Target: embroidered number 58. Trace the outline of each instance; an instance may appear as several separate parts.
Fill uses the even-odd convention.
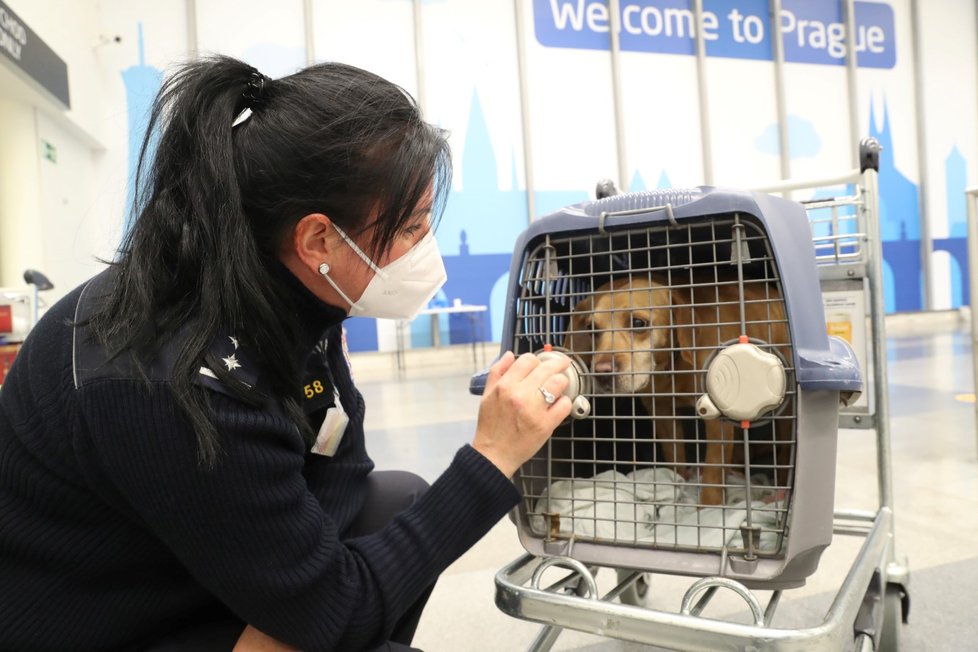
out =
[[[321,381],[317,380],[312,383],[304,386],[304,393],[307,399],[312,399],[315,395],[323,393],[325,389]]]

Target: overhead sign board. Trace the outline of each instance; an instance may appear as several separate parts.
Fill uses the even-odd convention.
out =
[[[0,1],[0,59],[4,59],[18,69],[60,101],[66,108],[70,108],[70,101],[67,64],[42,40],[4,3]]]
[[[842,4],[836,1],[782,0],[779,18],[786,62],[845,66],[848,51]],[[772,61],[773,55],[769,0],[704,0],[700,23],[707,56]],[[619,5],[620,47],[622,51],[695,55],[696,26],[692,0],[620,0]],[[612,24],[608,0],[533,0],[535,31],[538,42],[547,47],[606,50],[609,46],[609,32]],[[893,8],[882,2],[856,1],[854,5],[854,41],[857,66],[873,68],[893,68],[896,60],[895,21]]]

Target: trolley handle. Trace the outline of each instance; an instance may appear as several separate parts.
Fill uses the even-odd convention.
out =
[[[600,598],[596,581],[593,575],[585,565],[576,559],[558,556],[545,559],[535,570],[531,579],[531,589],[540,590],[540,581],[544,572],[552,566],[556,566],[575,571],[584,581],[588,590],[588,598],[595,600],[599,600]]]
[[[876,138],[872,137],[864,137],[859,144],[859,151],[860,173],[864,173],[867,169],[871,169],[879,173],[879,165],[880,153],[882,150],[882,146]]]
[[[741,583],[728,578],[718,577],[709,577],[701,579],[693,584],[684,595],[681,605],[681,614],[691,616],[693,600],[701,591],[715,587],[720,587],[732,590],[745,600],[750,608],[754,617],[755,625],[759,627],[764,627],[764,613],[756,597]]]

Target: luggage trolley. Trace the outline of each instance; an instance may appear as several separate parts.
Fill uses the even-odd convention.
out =
[[[546,446],[513,476],[524,497],[512,516],[527,553],[498,572],[496,605],[508,615],[546,624],[531,650],[549,650],[563,627],[680,650],[745,650],[873,649],[879,644],[892,645],[898,632],[897,613],[906,617],[908,572],[894,557],[876,180],[879,144],[868,138],[861,143],[861,168],[836,179],[806,184],[782,183],[765,193],[852,183],[853,195],[798,203],[764,193],[703,187],[608,196],[571,206],[534,222],[519,239],[514,252],[502,349],[570,358],[568,395],[573,401],[572,417],[558,428]],[[801,586],[814,571],[833,533],[863,536],[865,540],[822,625],[798,631],[770,627],[783,590]],[[876,429],[881,506],[877,511],[833,511],[837,427],[841,425]],[[868,401],[860,398],[863,382],[850,331],[828,336],[822,299],[835,291],[868,298],[866,309],[848,320],[859,329],[868,318],[872,348],[862,365],[874,371]],[[646,608],[644,597],[652,573],[695,578],[675,613]],[[741,596],[751,610],[753,626],[698,615],[721,587]],[[609,593],[599,596],[595,574],[599,568],[615,568],[619,582]],[[548,587],[541,584],[550,567],[569,568],[570,574]],[[482,392],[485,373],[472,377],[471,392]],[[756,589],[773,591],[765,608],[755,596]]]

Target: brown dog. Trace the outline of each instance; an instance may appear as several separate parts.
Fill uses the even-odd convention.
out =
[[[685,474],[686,457],[682,423],[676,409],[692,407],[705,389],[705,372],[711,355],[727,342],[736,342],[740,333],[740,288],[735,282],[725,283],[710,279],[673,289],[646,276],[635,275],[612,280],[574,308],[564,342],[565,348],[579,355],[592,373],[596,393],[637,395],[653,419],[655,436],[662,447],[664,459],[680,473]],[[777,345],[785,360],[790,360],[789,340],[782,299],[774,287],[766,283],[746,282],[743,291],[747,336]],[[733,463],[735,444],[742,440],[741,430],[723,419],[705,421],[707,444],[701,478],[700,503],[707,505],[721,504],[724,499],[725,467]],[[791,424],[781,419],[776,426],[778,440],[790,438]]]
[[[692,366],[677,354],[674,341],[674,324],[671,293],[665,286],[649,278],[635,275],[616,279],[600,288],[590,297],[580,302],[573,311],[563,346],[578,355],[591,372],[596,393],[634,395],[638,396],[654,421],[654,433],[662,448],[665,461],[681,474],[685,472],[685,448],[681,423],[675,418],[677,405],[692,406],[695,401]]]
[[[745,281],[742,291],[737,281],[710,279],[704,282],[695,282],[686,287],[673,287],[672,292],[676,322],[676,339],[682,359],[696,371],[696,396],[706,393],[705,376],[711,356],[725,346],[736,342],[741,335],[770,344],[765,350],[772,352],[775,347],[784,361],[791,361],[790,342],[782,297],[773,285],[756,281]],[[707,505],[721,504],[724,500],[725,468],[735,463],[735,446],[739,459],[743,460],[743,431],[726,419],[705,420],[707,439],[704,466],[702,472],[700,502]],[[792,429],[789,412],[775,420],[775,440],[784,442],[791,439]],[[776,484],[781,485],[787,481],[785,474],[787,451],[781,450],[775,474]],[[772,446],[758,445],[751,448],[752,455],[772,453]],[[746,333],[742,332],[740,309],[743,302]]]

